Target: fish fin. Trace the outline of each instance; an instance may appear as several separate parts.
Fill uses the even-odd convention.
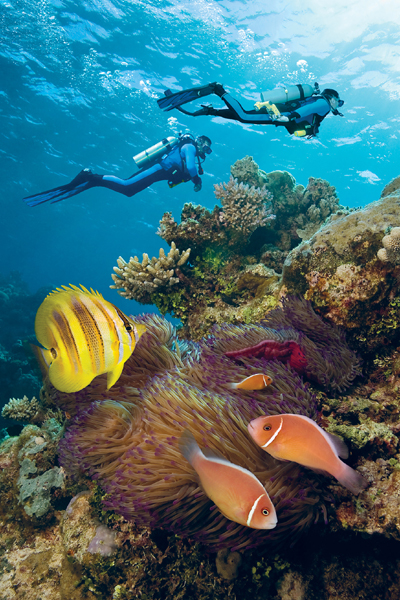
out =
[[[45,348],[38,346],[34,344],[30,344],[33,353],[36,358],[43,377],[44,379],[48,374],[50,365],[51,365],[53,358],[50,351]]]
[[[107,373],[107,389],[110,389],[116,382],[119,378],[123,370],[124,364],[124,362],[119,362],[112,370]]]
[[[229,464],[233,464],[231,462],[218,451],[210,448],[209,447],[205,447],[202,451],[204,455],[208,458],[212,459],[216,459],[224,461]]]
[[[345,442],[339,437],[326,431],[324,432],[332,443],[339,457],[346,459],[348,458],[349,454],[348,448]]]
[[[178,442],[180,450],[185,459],[193,466],[193,461],[196,455],[201,451],[195,439],[193,434],[188,430],[184,430]]]
[[[322,469],[306,466],[305,468],[306,468],[312,471],[317,474],[326,476],[331,477],[332,477],[332,474]]]
[[[368,486],[368,481],[357,471],[353,469],[344,463],[342,463],[342,467],[339,474],[334,475],[341,485],[342,485],[348,489],[354,494],[357,495],[364,489]]]
[[[135,342],[137,343],[142,335],[147,331],[147,327],[145,325],[136,323],[132,321],[131,320],[131,324],[132,324],[135,337]]]
[[[60,362],[56,361],[49,366],[49,379],[53,386],[59,391],[67,393],[73,393],[81,390],[89,385],[94,378],[93,373],[81,373],[71,376],[71,373],[65,373],[61,368],[62,366]]]

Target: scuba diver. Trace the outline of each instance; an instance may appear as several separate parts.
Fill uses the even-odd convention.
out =
[[[203,173],[202,163],[212,151],[210,138],[204,135],[195,138],[190,134],[179,134],[179,137],[168,137],[132,158],[140,170],[127,179],[123,179],[110,175],[100,175],[93,173],[88,169],[84,169],[68,184],[37,194],[23,198],[30,207],[49,201],[54,203],[71,197],[93,187],[104,187],[130,197],[145,189],[157,181],[167,180],[170,188],[185,182],[192,181],[194,185],[194,191],[199,192],[202,187],[202,181],[200,177]]]
[[[261,94],[261,101],[255,103],[254,110],[245,110],[237,100],[227,93],[222,84],[214,82],[204,86],[173,93],[169,90],[164,91],[165,97],[157,100],[159,107],[166,112],[175,108],[185,114],[192,116],[210,115],[238,121],[243,123],[267,125],[284,126],[289,133],[299,137],[313,138],[317,135],[321,122],[331,112],[335,115],[344,116],[338,110],[344,103],[336,90],[327,88],[321,92],[317,82],[313,87],[308,84],[297,85],[286,88],[278,88]],[[221,98],[225,104],[226,108],[215,108],[210,104],[203,104],[201,109],[191,112],[182,108],[182,105],[211,94],[215,94]]]

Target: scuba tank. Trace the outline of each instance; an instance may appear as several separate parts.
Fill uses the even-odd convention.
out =
[[[150,167],[160,159],[161,159],[163,155],[170,151],[179,142],[178,138],[171,136],[165,138],[156,144],[134,156],[133,160],[139,169]]]
[[[281,104],[296,100],[302,100],[311,96],[319,91],[317,83],[314,87],[308,84],[300,84],[298,85],[291,86],[284,88],[278,88],[264,92],[261,92],[261,99],[263,103],[267,101],[273,104]]]

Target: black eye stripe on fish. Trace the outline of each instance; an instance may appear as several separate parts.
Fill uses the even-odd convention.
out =
[[[123,313],[115,305],[115,309],[118,315],[121,319],[127,332],[130,333],[132,330],[132,325]],[[134,328],[134,332],[136,341],[137,343],[138,339],[136,339],[136,333]]]
[[[103,339],[99,328],[93,315],[85,304],[77,298],[71,297],[71,307],[78,321],[88,345],[91,358],[94,360],[93,367],[94,369],[99,370],[104,364],[104,360],[105,352]]]
[[[57,325],[59,334],[63,343],[65,348],[70,352],[69,356],[73,363],[75,368],[76,373],[81,367],[81,361],[79,355],[78,349],[72,332],[68,322],[64,314],[60,313],[57,309],[53,311],[53,316],[54,320]]]

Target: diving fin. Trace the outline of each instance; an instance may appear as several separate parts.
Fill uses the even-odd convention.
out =
[[[82,192],[87,189],[93,186],[95,177],[102,177],[92,173],[89,169],[83,169],[70,183],[30,196],[23,198],[27,205],[32,207],[45,202],[55,203],[71,197]]]
[[[159,108],[165,111],[169,111],[182,105],[213,93],[217,83],[213,82],[204,86],[196,87],[173,93],[168,89],[164,91],[165,97],[158,99],[157,101]]]

